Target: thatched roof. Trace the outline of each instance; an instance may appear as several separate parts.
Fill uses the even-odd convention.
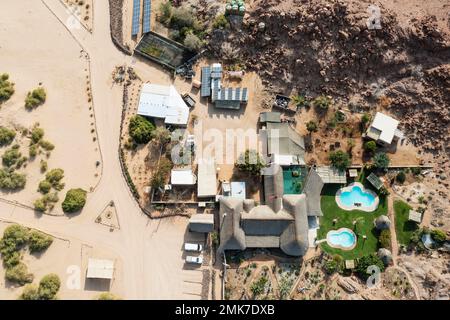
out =
[[[294,256],[301,256],[305,254],[308,248],[309,243],[308,240],[308,225],[307,214],[306,197],[303,193],[302,195],[285,195],[283,198],[283,210],[287,210],[294,218],[296,220],[287,227],[280,237],[280,247],[286,254]]]
[[[314,169],[311,168],[306,179],[305,185],[303,191],[306,195],[307,209],[308,216],[323,216],[321,209],[320,198],[321,192],[324,184],[321,178]]]
[[[284,190],[283,173],[282,168],[278,165],[273,165],[270,169],[265,171],[271,174],[264,174],[264,196],[265,202],[273,211],[278,212],[281,208],[281,203]]]
[[[379,230],[389,229],[391,224],[391,223],[390,219],[386,216],[385,215],[381,215],[375,219],[374,222],[375,227]]]
[[[240,226],[240,216],[243,209],[243,201],[244,200],[230,197],[222,197],[220,200],[219,223],[220,223],[220,242],[219,251],[230,250],[245,250],[246,246],[245,241],[245,235],[243,231]]]
[[[382,260],[385,266],[387,266],[391,264],[392,262],[392,254],[389,250],[384,248],[380,248],[377,253],[378,257]]]

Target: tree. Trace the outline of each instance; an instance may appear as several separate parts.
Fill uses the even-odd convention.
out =
[[[15,173],[14,170],[10,169],[0,169],[0,189],[2,189],[10,191],[15,191],[24,188],[26,183],[26,176],[23,174]]]
[[[18,145],[16,146],[14,146],[6,151],[3,155],[2,158],[2,162],[4,166],[9,167],[10,167],[16,164],[19,159],[20,159],[22,155],[20,151],[19,150]]]
[[[10,82],[9,79],[9,75],[5,73],[1,75],[0,76],[0,104],[5,101],[9,100],[9,99],[14,93],[14,83]]]
[[[66,194],[66,196],[62,204],[62,208],[65,213],[71,213],[79,211],[83,208],[86,202],[87,192],[84,190],[80,188],[76,189],[70,189]]]
[[[347,147],[348,153],[351,153],[353,148],[354,148],[355,144],[355,143],[354,139],[351,139],[351,138],[347,140]]]
[[[38,191],[43,194],[47,194],[51,189],[52,188],[52,184],[47,180],[44,180],[40,182],[38,187]]]
[[[159,145],[163,146],[170,142],[171,138],[171,132],[167,129],[164,127],[157,127],[153,132],[153,138]]]
[[[170,21],[170,26],[173,28],[179,29],[186,28],[191,28],[195,25],[196,20],[193,14],[190,10],[183,6],[181,6],[172,9],[172,15]]]
[[[291,101],[294,103],[297,108],[308,106],[308,102],[305,96],[300,94],[298,94],[291,97]]]
[[[330,152],[329,157],[329,161],[331,162],[332,166],[340,170],[345,170],[350,164],[350,160],[349,155],[341,150],[336,150],[338,151]]]
[[[169,25],[172,14],[173,7],[170,1],[166,1],[168,2],[162,3],[160,5],[158,19],[161,23],[167,26]]]
[[[403,184],[404,183],[406,179],[406,175],[404,171],[400,171],[397,175],[396,177],[396,181],[400,183],[401,184]]]
[[[364,150],[368,152],[374,153],[375,152],[377,147],[375,141],[367,141],[364,145]]]
[[[373,158],[373,162],[375,167],[380,169],[384,169],[388,168],[390,161],[390,160],[386,153],[382,152],[380,152],[376,154],[375,155]]]
[[[32,282],[34,278],[33,274],[28,272],[28,268],[27,267],[24,263],[20,262],[14,266],[10,267],[12,268],[7,268],[5,274],[5,278],[9,281],[17,283],[21,285]]]
[[[60,187],[61,181],[64,177],[64,170],[59,168],[55,168],[57,169],[53,169],[46,173],[46,179],[44,179],[52,185],[52,186],[57,188]]]
[[[312,120],[306,123],[306,127],[307,131],[311,134],[313,132],[317,132],[318,128],[317,122],[316,122]]]
[[[230,25],[225,15],[224,14],[220,14],[215,17],[212,27],[215,29],[226,29],[230,27]]]
[[[391,234],[389,229],[385,229],[381,231],[379,236],[378,238],[379,244],[381,248],[390,249],[391,245]]]
[[[42,278],[39,284],[38,293],[40,301],[41,300],[51,300],[55,299],[56,295],[60,288],[61,284],[59,277],[55,274],[48,274]]]
[[[45,212],[47,209],[47,204],[43,198],[42,198],[34,201],[33,206],[34,204],[34,209],[39,212]]]
[[[159,188],[163,187],[166,181],[168,175],[173,166],[172,162],[166,158],[161,158],[157,168],[155,172],[152,176],[151,181],[150,183],[153,188]]]
[[[138,144],[145,144],[149,142],[152,138],[152,134],[155,129],[154,125],[145,118],[139,115],[135,115],[130,119],[129,128],[129,133],[133,140]]]
[[[8,145],[13,141],[16,135],[16,133],[15,131],[2,126],[0,126],[0,147]]]
[[[27,284],[24,288],[22,293],[19,298],[21,300],[39,300],[38,287],[35,285],[31,284]]]
[[[367,124],[371,119],[371,118],[370,114],[366,113],[364,113],[361,118],[361,123],[363,124],[364,128]]]
[[[192,32],[187,32],[184,40],[183,43],[187,48],[193,51],[197,51],[203,46],[203,42]]]
[[[31,133],[31,137],[30,137],[33,144],[35,144],[39,142],[43,137],[45,133],[43,129],[37,126],[36,126],[32,129]]]
[[[28,93],[26,98],[25,101],[25,107],[29,110],[30,110],[42,104],[46,101],[46,92],[44,88],[40,87],[39,87]]]
[[[53,241],[52,237],[39,231],[35,230],[34,230],[29,233],[28,243],[29,247],[31,253],[37,252],[41,252],[45,250],[51,245]]]
[[[265,163],[261,156],[260,155],[256,150],[248,150],[241,154],[235,164],[236,167],[240,170],[255,175],[260,175],[261,173],[261,169],[265,167]]]
[[[313,101],[313,105],[319,113],[326,113],[326,112],[331,104],[332,101],[331,100],[329,97],[323,95],[316,97]]]
[[[120,300],[120,298],[113,294],[109,292],[104,292],[99,295],[98,295],[96,299],[99,300]]]
[[[361,279],[366,280],[370,275],[371,274],[367,272],[368,267],[373,265],[377,266],[380,270],[382,272],[384,271],[385,267],[383,262],[374,252],[370,254],[362,257],[358,259],[357,264],[356,270],[357,274]]]
[[[432,238],[437,242],[440,244],[444,242],[446,239],[447,238],[445,232],[439,229],[432,229],[430,233]]]

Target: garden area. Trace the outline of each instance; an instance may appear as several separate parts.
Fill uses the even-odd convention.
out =
[[[353,259],[361,257],[377,251],[379,245],[378,232],[374,226],[374,221],[378,216],[387,214],[387,196],[379,195],[380,202],[378,208],[372,212],[366,212],[358,210],[347,211],[340,208],[337,204],[335,200],[336,193],[341,186],[336,184],[328,184],[323,187],[321,199],[321,207],[324,215],[320,219],[320,228],[318,231],[318,239],[325,239],[329,230],[336,230],[344,227],[353,230],[357,236],[357,243],[354,249],[347,251],[331,247],[325,242],[321,243],[321,248],[326,252],[333,254],[337,254],[341,256],[345,259]],[[366,239],[362,238],[365,234]]]
[[[415,231],[419,229],[417,223],[413,221],[409,221],[409,210],[412,209],[408,204],[400,200],[394,201],[395,223],[397,239],[399,243],[405,245],[409,245],[412,236]]]

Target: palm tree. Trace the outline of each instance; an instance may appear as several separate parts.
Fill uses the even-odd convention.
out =
[[[308,105],[308,103],[306,97],[300,94],[295,95],[291,96],[291,100],[297,108],[300,108]]]

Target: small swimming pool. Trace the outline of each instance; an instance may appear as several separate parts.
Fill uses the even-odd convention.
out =
[[[360,210],[369,212],[374,211],[378,207],[379,199],[377,195],[372,191],[364,188],[364,187],[361,183],[355,182],[346,187],[339,189],[336,195],[336,201],[339,207],[345,210]]]
[[[306,170],[304,167],[296,166],[291,166],[289,167],[283,167],[283,180],[284,194],[301,194],[303,189],[303,185],[306,175]]]
[[[329,231],[327,234],[327,241],[328,245],[334,248],[338,248],[344,250],[350,250],[354,248],[356,246],[356,242],[357,238],[354,232],[351,230],[347,228],[339,228],[341,229]]]

